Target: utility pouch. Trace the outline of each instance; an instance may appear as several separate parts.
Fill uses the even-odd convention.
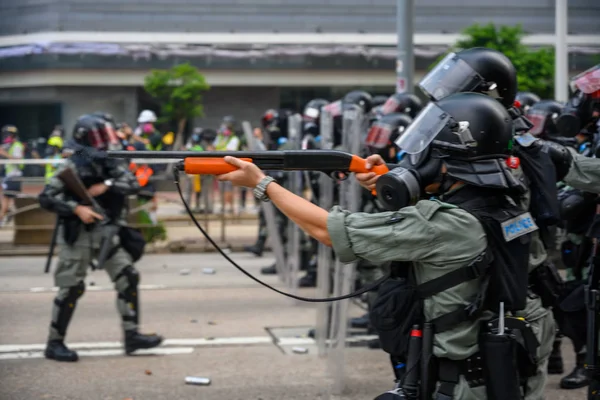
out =
[[[513,335],[497,335],[490,333],[483,333],[480,337],[480,351],[483,357],[487,396],[488,400],[507,400],[505,399],[517,400],[522,398],[517,365],[517,344]]]
[[[82,225],[82,222],[76,217],[71,218],[63,218],[63,232],[65,243],[70,246],[74,244],[79,236]]]
[[[144,253],[146,242],[142,234],[139,230],[133,228],[127,227],[121,227],[119,234],[120,244],[127,253],[129,253],[132,258],[133,262],[137,262],[141,258]]]
[[[553,264],[547,261],[545,263],[539,266],[529,274],[529,281],[531,285],[531,290],[540,297],[543,307],[546,308],[557,305],[564,288],[564,282]]]
[[[408,346],[410,335],[413,325],[421,325],[423,321],[423,306],[422,301],[417,294],[416,288],[410,284],[408,278],[393,278],[385,281],[380,287],[376,298],[369,313],[371,324],[378,333],[382,349],[388,353],[403,359],[407,359]]]

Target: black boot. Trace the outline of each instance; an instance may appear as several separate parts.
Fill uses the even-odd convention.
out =
[[[266,239],[265,237],[259,237],[257,241],[254,245],[250,246],[246,246],[244,247],[244,251],[249,252],[254,254],[258,257],[261,257],[265,247]]]
[[[78,361],[78,354],[66,347],[66,346],[62,340],[50,340],[47,344],[44,354],[47,359],[52,359],[57,361],[66,362],[74,362]]]
[[[298,286],[303,288],[316,287],[317,285],[317,272],[315,271],[308,271],[305,276],[301,277],[298,282]]]
[[[136,331],[125,331],[125,351],[128,356],[133,352],[140,349],[148,349],[156,347],[160,345],[163,339],[163,337],[155,334],[147,335],[142,334]]]
[[[370,322],[368,313],[361,316],[362,317],[352,318],[350,321],[350,325],[352,328],[363,329],[367,329],[369,325]]]
[[[576,389],[584,387],[589,385],[590,381],[585,370],[584,365],[586,356],[585,352],[581,354],[577,354],[576,365],[573,371],[568,375],[563,378],[560,383],[560,387],[564,389]]]
[[[555,339],[552,352],[549,358],[547,370],[548,374],[560,374],[564,373],[564,369],[563,360],[561,352],[561,339]]]
[[[266,275],[273,275],[277,274],[277,270],[275,264],[272,265],[268,267],[265,267],[261,269],[261,274]]]

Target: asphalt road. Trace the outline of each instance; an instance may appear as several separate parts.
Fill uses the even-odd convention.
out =
[[[101,270],[89,274],[87,292],[79,303],[68,334],[68,343],[78,350],[81,358],[78,363],[59,363],[43,359],[41,354],[46,338],[53,296],[52,277],[42,273],[44,260],[38,257],[0,258],[0,400],[60,399],[119,400],[129,399],[140,400],[200,399],[205,400],[240,399],[272,400],[335,399],[361,400],[373,398],[393,386],[388,358],[385,353],[363,347],[350,347],[345,350],[344,369],[346,391],[340,396],[332,396],[332,373],[340,368],[317,355],[316,345],[304,334],[316,321],[316,307],[311,303],[297,303],[257,285],[232,267],[216,253],[146,256],[138,266],[142,274],[141,305],[142,331],[159,333],[167,339],[156,351],[129,357],[122,355],[119,321],[115,306],[115,294],[105,274]],[[584,390],[568,391],[557,389],[559,376],[552,376],[547,388],[547,400],[585,399]],[[234,259],[258,277],[260,268],[270,264],[272,257],[258,258],[243,254],[233,254]],[[186,376],[210,377],[210,386],[194,386],[183,383]],[[573,363],[570,347],[565,343],[564,350],[569,372]],[[260,276],[268,283],[282,286],[277,278]],[[293,347],[307,348],[309,354],[295,354]],[[315,290],[305,289],[299,292],[306,296],[315,296]],[[351,316],[360,315],[361,309],[351,305]],[[203,268],[214,268],[215,274],[204,274]]]

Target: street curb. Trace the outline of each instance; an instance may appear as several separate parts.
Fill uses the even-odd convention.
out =
[[[160,247],[149,245],[146,249],[144,254],[186,254],[209,253],[218,252],[209,242],[192,242],[174,241]],[[30,256],[47,256],[48,252],[48,247],[44,246],[23,247],[10,249],[0,250],[0,258],[4,258]],[[244,247],[254,245],[253,241],[245,240],[234,244],[215,241],[221,249],[234,253],[240,253],[244,252]],[[271,250],[269,246],[265,246],[264,252],[270,252]],[[58,255],[58,251],[55,251],[55,256]]]

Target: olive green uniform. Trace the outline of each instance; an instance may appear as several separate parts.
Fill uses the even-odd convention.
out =
[[[516,315],[526,319],[530,324],[540,344],[537,355],[538,363],[537,374],[528,380],[525,400],[539,400],[544,399],[544,390],[547,379],[547,365],[552,349],[556,328],[556,324],[551,310],[544,308],[539,298],[529,296],[525,310]],[[570,148],[573,158],[570,170],[563,180],[567,184],[578,189],[596,193],[600,193],[600,160],[585,157],[578,154]],[[533,231],[530,252],[529,271],[532,271],[546,261],[548,255],[538,233]],[[528,209],[529,199],[528,195],[522,205],[524,209]]]
[[[57,243],[60,247],[58,263],[54,273],[54,285],[59,288],[54,304],[52,315],[52,322],[49,334],[49,340],[64,340],[66,326],[59,329],[58,319],[65,301],[69,303],[67,307],[74,308],[78,297],[82,295],[85,287],[84,282],[91,261],[98,256],[102,235],[107,226],[81,224],[76,241],[72,245],[67,244],[64,238],[64,231],[61,224],[57,237]],[[120,246],[117,251],[101,266],[108,274],[118,294],[117,299],[117,308],[121,316],[123,330],[128,331],[136,330],[138,321],[137,307],[133,307],[128,298],[134,295],[137,299],[137,281],[134,286],[131,281],[132,277],[140,278],[133,266],[132,256]],[[43,195],[53,198],[54,202],[59,203],[65,208],[74,210],[78,203],[65,198],[63,182],[55,174],[44,189]],[[118,167],[114,174],[113,190],[119,190],[126,193],[140,188],[135,177],[124,165]],[[126,222],[126,211],[124,208],[120,218],[113,222],[117,225],[124,226]],[[75,168],[69,160],[58,169],[57,174],[67,167]],[[115,248],[119,245],[119,236],[115,235],[112,239]]]
[[[483,227],[473,215],[453,205],[435,200],[421,200],[414,206],[404,208],[395,212],[385,212],[376,214],[350,213],[334,206],[328,217],[328,229],[334,250],[341,261],[347,263],[362,259],[377,263],[389,261],[413,261],[417,284],[424,283],[467,265],[483,252],[487,246],[487,239]],[[479,351],[478,341],[480,320],[464,322],[449,330],[434,335],[434,356],[458,360],[465,359]],[[424,314],[427,321],[466,306],[471,298],[481,290],[481,279],[465,282],[424,300]],[[461,375],[460,381],[455,388],[454,400],[480,400],[486,398],[485,386],[471,388]],[[491,317],[487,312],[482,318]]]

